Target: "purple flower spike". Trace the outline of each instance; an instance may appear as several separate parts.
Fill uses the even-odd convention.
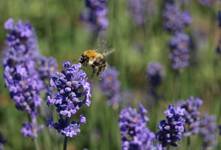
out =
[[[24,123],[22,128],[21,131],[24,136],[31,137],[35,137],[35,134],[33,132],[33,128],[31,124],[29,123]]]
[[[140,104],[138,112],[137,110],[130,107],[128,108],[126,108],[121,111],[119,121],[119,125],[121,133],[122,146],[122,150],[130,150],[134,149],[139,150],[151,150],[153,147],[153,141],[155,137],[154,133],[151,132],[146,126],[149,120],[146,115],[147,114],[147,110],[141,105]]]
[[[202,100],[196,97],[191,97],[185,101],[182,101],[178,102],[178,106],[184,109],[185,111],[184,110],[185,127],[185,131],[184,135],[186,136],[190,136],[199,132],[200,122],[200,114],[199,110],[203,102],[202,101]]]
[[[33,123],[26,122],[25,124],[24,122],[22,129],[21,128],[21,133],[26,137],[36,138],[39,131],[40,132],[42,130],[43,126],[42,125],[40,126],[37,125],[36,122],[31,122]],[[33,119],[34,120],[36,121],[37,120]]]
[[[216,52],[220,55],[221,55],[221,37],[219,37],[218,43],[216,48]],[[217,17],[218,23],[219,28],[221,29],[221,10],[219,10],[218,13]]]
[[[189,12],[188,11],[184,11],[182,14],[182,17],[184,26],[187,26],[191,24],[192,22],[192,18]]]
[[[177,5],[173,2],[167,2],[165,6],[164,13],[163,12],[164,26],[165,30],[166,30],[173,33],[183,31],[184,28],[189,25],[192,21],[191,17],[187,11],[183,12],[181,12],[181,11]]]
[[[15,103],[17,108],[22,111],[26,111],[29,115],[37,115],[37,110],[41,103],[40,91],[42,87],[41,82],[38,77],[35,73],[36,73],[31,63],[31,61],[28,65],[24,64],[11,65],[10,63],[17,63],[15,62],[9,58],[4,65],[4,75],[5,83],[7,87],[9,90],[11,98],[13,99]]]
[[[170,59],[172,64],[172,68],[175,69],[175,70],[184,68],[188,66],[189,64],[189,57],[190,59],[189,52],[190,40],[188,35],[184,33],[180,32],[178,32],[172,37],[169,44],[171,52],[169,56]]]
[[[213,5],[216,1],[217,0],[198,0],[201,5],[206,6],[208,7]]]
[[[37,68],[38,74],[39,74],[42,81],[44,81],[45,87],[44,85],[45,89],[49,84],[48,82],[51,76],[56,72],[57,72],[58,66],[56,60],[52,57],[48,57],[48,58],[43,56],[39,56],[37,60]]]
[[[80,124],[85,124],[86,122],[86,117],[82,115],[80,115]]]
[[[108,100],[108,104],[113,105],[111,106],[115,105],[119,105],[118,104],[120,100],[120,83],[118,79],[118,71],[114,68],[109,68],[107,69],[101,74],[100,87],[102,90],[102,91],[107,98]]]
[[[13,30],[14,28],[14,20],[11,18],[9,19],[5,22],[4,27],[6,30]]]
[[[84,116],[80,115],[80,117],[79,121],[72,121],[71,123],[71,118],[78,113],[78,112],[84,105],[89,106],[91,102],[91,91],[89,82],[87,81],[87,77],[86,73],[82,70],[81,69],[81,64],[72,64],[68,61],[63,64],[63,70],[52,75],[50,82],[50,85],[52,89],[52,91],[48,97],[48,105],[52,105],[56,107],[56,110],[60,118],[59,118],[58,122],[53,123],[52,121],[51,126],[55,128],[58,132],[67,137],[74,137],[78,134],[80,133],[80,125],[85,123],[86,122],[86,118]]]
[[[217,18],[219,27],[221,28],[221,10],[219,10],[218,13]]]
[[[83,18],[81,19],[87,23],[92,26],[93,30],[98,31],[106,30],[109,24],[107,16],[108,15],[107,0],[85,0],[85,3],[87,8],[83,13],[81,17]]]
[[[220,136],[221,134],[221,125],[218,126],[219,134]]]
[[[60,130],[60,133],[68,137],[73,137],[77,136],[80,132],[80,125],[77,123],[72,123],[70,124],[64,128]]]
[[[177,142],[181,140],[183,136],[184,132],[184,128],[185,122],[184,118],[183,118],[185,110],[179,107],[175,107],[172,105],[171,104],[165,112],[166,118],[166,119],[161,121],[159,125],[159,130],[157,133],[157,138],[164,148],[165,147],[169,145],[176,146],[177,146]]]
[[[0,132],[0,150],[4,150],[4,145],[7,141],[6,140]]]
[[[16,106],[18,110],[26,112],[30,117],[31,123],[27,124],[27,122],[22,129],[22,133],[26,136],[33,137],[37,137],[37,132],[31,133],[33,127],[37,127],[36,116],[37,118],[39,108],[41,104],[41,100],[40,93],[43,88],[43,83],[37,71],[35,62],[39,55],[38,50],[37,41],[34,30],[31,25],[31,24],[20,21],[16,22],[12,19],[10,19],[5,22],[5,28],[7,32],[6,47],[3,62],[3,67],[4,71],[3,74],[6,87],[9,89],[10,95]]]
[[[147,23],[148,18],[153,14],[154,10],[154,4],[152,0],[128,0],[128,9],[131,16],[131,17],[136,25],[140,26],[145,24],[146,23]]]
[[[206,149],[214,148],[215,147],[217,142],[216,139],[217,128],[216,124],[216,120],[215,116],[213,116],[205,115],[200,121],[200,125],[199,134],[203,141],[203,147]]]
[[[153,87],[157,87],[161,84],[164,74],[164,70],[161,64],[156,62],[152,62],[154,63],[149,63],[147,69],[147,77],[149,81],[151,86]]]

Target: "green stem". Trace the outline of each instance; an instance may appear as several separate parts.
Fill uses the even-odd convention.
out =
[[[187,137],[187,149],[190,150],[191,150],[191,141],[190,137]]]
[[[64,140],[63,150],[66,150],[67,148],[67,143],[68,139],[65,135]]]
[[[37,137],[35,137],[34,140],[35,148],[36,150],[40,150],[40,148]]]
[[[35,149],[37,150],[41,150],[40,149],[39,143],[37,137],[38,139],[37,134],[37,127],[36,129],[37,125],[37,119],[34,117],[31,118],[30,115],[28,115],[28,119],[31,123],[34,128],[33,133],[36,137],[35,136],[33,140],[34,140]]]

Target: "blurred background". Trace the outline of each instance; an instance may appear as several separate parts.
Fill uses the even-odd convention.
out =
[[[77,63],[80,56],[85,49],[98,49],[101,53],[112,49],[116,50],[106,58],[109,65],[116,68],[119,72],[120,90],[122,94],[121,98],[122,104],[116,108],[109,106],[106,99],[98,85],[99,83],[99,78],[93,78],[93,84],[92,103],[91,107],[85,110],[86,116],[88,117],[87,124],[83,126],[80,135],[70,140],[68,144],[68,149],[77,150],[115,150],[120,149],[120,132],[118,126],[118,116],[120,109],[129,105],[136,107],[139,102],[143,103],[149,113],[150,121],[148,126],[152,131],[156,131],[158,122],[164,118],[163,112],[169,104],[177,100],[186,99],[190,96],[197,96],[203,99],[202,111],[216,116],[217,120],[217,125],[221,123],[220,117],[221,113],[221,54],[216,51],[221,33],[218,26],[217,13],[220,7],[220,3],[211,0],[211,4],[208,5],[196,0],[188,0],[183,4],[182,9],[188,10],[192,17],[192,22],[189,27],[184,30],[192,37],[193,44],[190,50],[190,65],[177,73],[172,70],[169,55],[170,50],[168,44],[171,35],[164,30],[162,17],[163,11],[163,0],[149,0],[146,6],[145,23],[141,25],[135,23],[134,18],[128,5],[128,0],[108,0],[108,15],[109,25],[106,31],[102,31],[99,36],[94,35],[85,22],[81,21],[82,12],[86,9],[84,0],[14,0],[0,0],[0,47],[1,55],[4,49],[6,33],[4,29],[4,22],[11,17],[17,20],[29,21],[35,29],[38,39],[40,52],[46,56],[52,56],[56,58],[60,68],[63,61],[70,60],[74,63]],[[34,149],[34,145],[31,139],[22,137],[20,130],[25,114],[16,110],[7,90],[4,85],[3,77],[1,75],[0,80],[0,131],[6,139],[5,149],[11,149],[15,150],[26,149]],[[155,105],[154,98],[150,96],[148,91],[149,85],[146,72],[148,63],[157,62],[161,63],[164,69],[164,76],[162,82],[157,91],[160,96]],[[50,130],[46,129],[39,137],[40,145],[41,149],[62,149],[63,137],[59,136],[54,129]],[[197,138],[193,138],[193,144],[195,149],[199,148],[200,143]],[[217,149],[221,148],[221,142],[218,143]],[[179,149],[185,149],[184,145]],[[0,72],[2,74],[2,66]]]

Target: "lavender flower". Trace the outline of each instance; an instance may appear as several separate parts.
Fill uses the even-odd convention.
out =
[[[35,67],[35,58],[37,58],[38,54],[37,41],[35,36],[34,31],[29,23],[24,23],[21,21],[14,23],[13,19],[10,19],[5,22],[5,29],[8,31],[6,43],[7,47],[6,46],[5,55],[3,60],[3,64],[4,72],[3,74],[4,78],[6,87],[9,89],[10,95],[14,102],[18,110],[27,112],[30,117],[31,123],[32,126],[37,127],[37,122],[35,121],[38,114],[38,110],[41,102],[40,92],[43,86],[42,82],[40,79]],[[37,137],[37,132],[34,132],[31,137]]]
[[[52,75],[53,74],[57,71],[58,67],[56,60],[52,57],[48,57],[48,58],[43,56],[39,56],[41,57],[38,57],[37,63],[37,67],[38,73],[39,74],[42,81],[44,81],[46,87],[49,83],[48,82],[50,78]]]
[[[162,66],[161,64],[156,62],[151,62],[153,63],[149,63],[147,69],[147,77],[151,86],[154,87],[158,87],[161,83],[164,75],[164,71]]]
[[[205,115],[200,121],[200,125],[199,134],[203,141],[203,146],[205,149],[209,149],[215,147],[216,143],[217,143],[216,138],[217,128],[216,124],[216,120],[215,116],[213,116]]]
[[[85,3],[87,8],[83,14],[82,15],[82,20],[86,22],[91,25],[94,30],[97,31],[106,30],[108,26],[109,23],[107,18],[108,12],[107,4],[107,0],[85,0]]]
[[[161,144],[157,144],[150,150],[164,150]]]
[[[219,10],[218,13],[217,18],[219,27],[221,28],[221,10]]]
[[[6,43],[8,47],[7,51],[11,51],[6,53],[18,61],[23,61],[29,59],[33,59],[39,55],[38,46],[34,30],[31,25],[32,24],[26,23],[25,23],[19,20],[16,24],[13,19],[12,20],[11,18],[6,21],[4,26],[8,33],[7,36]]]
[[[136,98],[136,96],[133,91],[129,90],[123,90],[125,91],[121,91],[121,105],[124,106],[132,105],[134,101]]]
[[[168,109],[165,111],[166,119],[167,120],[162,120],[159,125],[159,130],[157,133],[157,138],[164,148],[165,147],[169,145],[176,146],[177,146],[177,142],[181,140],[183,136],[184,132],[184,129],[185,121],[183,117],[184,116],[184,112],[185,110],[179,107],[174,107],[173,105],[169,105]]]
[[[118,71],[114,68],[109,68],[105,70],[101,75],[100,83],[100,87],[102,90],[103,94],[107,97],[108,101],[108,105],[109,104],[113,106],[116,105],[118,105],[118,104],[120,100],[120,83],[118,79]]]
[[[31,123],[27,122],[23,123],[23,128],[22,126],[21,132],[25,137],[29,137],[33,138],[37,137],[38,132],[40,132],[42,130],[43,126],[44,125],[37,125],[36,118],[37,117],[33,118],[32,117],[32,121]]]
[[[219,37],[219,39],[218,44],[216,48],[216,52],[219,54],[221,54],[221,37]],[[218,17],[217,15],[218,25],[221,31],[221,11],[218,11]]]
[[[22,111],[26,111],[29,115],[35,115],[37,114],[37,110],[41,103],[40,92],[41,86],[41,82],[38,77],[34,74],[35,70],[32,70],[33,64],[29,63],[30,64],[21,64],[13,65],[14,61],[9,58],[4,64],[4,77],[6,86],[9,90],[11,98],[13,99],[15,103],[17,108]]]
[[[178,6],[174,3],[166,3],[163,15],[164,24],[163,25],[165,29],[166,30],[174,33],[179,31],[183,31],[184,28],[189,25],[192,21],[190,14],[186,11],[182,12],[181,11]]]
[[[86,73],[82,70],[81,69],[81,64],[73,64],[73,65],[69,62],[68,61],[63,64],[63,68],[62,72],[58,72],[52,75],[50,82],[50,86],[53,88],[53,92],[48,96],[48,101],[47,99],[48,105],[56,106],[56,110],[59,116],[59,118],[58,122],[51,122],[51,126],[55,128],[58,132],[67,137],[73,137],[77,135],[80,131],[80,125],[85,123],[86,122],[86,118],[85,117],[81,115],[79,121],[71,121],[71,118],[78,113],[81,108],[81,107],[85,105],[89,107],[91,102],[91,91],[89,82],[87,81],[87,77]]]
[[[189,64],[189,57],[190,59],[189,52],[189,46],[190,42],[189,37],[187,34],[180,32],[178,33],[176,33],[171,39],[169,44],[170,46],[171,52],[169,56],[170,60],[171,58],[172,68],[176,70],[178,69],[181,69],[187,67]]]
[[[139,25],[144,25],[147,21],[148,17],[153,14],[154,5],[152,0],[129,0],[128,3],[128,7],[129,7],[128,9],[130,14],[136,25],[141,26]]]
[[[130,107],[128,108],[126,108],[121,111],[119,121],[119,125],[121,133],[122,146],[122,150],[130,150],[134,149],[141,150],[150,150],[153,146],[153,141],[155,137],[154,133],[151,132],[146,126],[149,120],[146,115],[147,114],[147,110],[141,105],[140,104],[138,112],[137,110]]]
[[[221,38],[218,42],[218,44],[216,48],[216,51],[220,56],[221,52]]]
[[[218,126],[219,134],[220,136],[221,134],[221,125]]]
[[[184,135],[187,136],[191,136],[193,134],[197,134],[199,132],[200,120],[200,114],[199,109],[202,104],[202,100],[197,97],[191,97],[185,101],[180,101],[177,105],[185,110],[184,112],[185,126],[185,131]]]
[[[6,142],[6,141],[2,134],[0,132],[0,150],[4,150],[4,145]]]
[[[208,7],[213,5],[214,4],[216,0],[198,0],[200,4],[204,6],[208,6]]]

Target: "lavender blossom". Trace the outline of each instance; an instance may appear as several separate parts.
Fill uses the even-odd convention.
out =
[[[10,18],[5,22],[4,26],[7,32],[8,32],[6,42],[8,48],[7,49],[8,52],[6,53],[18,61],[23,61],[28,59],[32,59],[36,58],[39,54],[37,41],[35,33],[30,23],[25,23],[19,20],[16,24],[13,19]]]
[[[138,111],[137,110],[130,107],[128,108],[123,109],[120,114],[119,123],[119,125],[121,133],[122,146],[122,150],[130,150],[134,149],[141,150],[151,150],[153,146],[153,141],[155,137],[154,133],[151,132],[146,126],[149,120],[149,118],[145,115],[147,114],[147,110],[141,105],[140,104]]]
[[[82,20],[86,22],[91,25],[94,30],[97,31],[106,30],[108,26],[109,22],[108,21],[107,14],[108,16],[107,0],[85,0],[85,3],[87,8],[84,13],[83,11],[82,18]]]
[[[221,54],[221,35],[219,38],[218,44],[216,48],[216,52],[219,54]],[[218,11],[218,17],[217,15],[218,25],[221,31],[221,11]]]
[[[36,118],[36,117],[34,117],[33,116],[32,121],[31,123],[27,122],[23,123],[23,128],[22,126],[21,132],[25,137],[29,137],[33,138],[37,137],[38,132],[40,132],[42,130],[43,126],[44,125],[37,125]]]
[[[175,69],[175,70],[184,68],[188,66],[189,64],[189,57],[190,59],[189,52],[189,46],[190,42],[189,37],[187,34],[180,32],[178,33],[176,33],[171,39],[169,44],[171,52],[169,56],[170,59],[172,64],[172,68]]]
[[[218,44],[216,48],[216,51],[220,56],[221,52],[221,38],[218,42]]]
[[[50,78],[52,75],[53,74],[57,71],[58,67],[56,60],[52,57],[47,57],[42,56],[38,57],[37,65],[37,69],[38,73],[39,74],[42,81],[44,81],[45,86],[47,86],[49,83],[48,82]]]
[[[218,126],[219,134],[220,136],[221,134],[221,125]]]
[[[173,105],[169,105],[168,109],[165,111],[166,119],[161,121],[159,125],[159,130],[157,133],[157,138],[164,148],[165,147],[170,145],[175,146],[177,146],[177,142],[181,140],[183,136],[184,132],[184,128],[185,122],[184,118],[183,118],[185,110],[179,107],[174,107]]]
[[[108,105],[109,104],[113,106],[119,105],[118,104],[120,100],[120,83],[118,79],[118,71],[114,68],[109,68],[107,69],[101,74],[100,87],[102,90],[103,94],[107,97],[108,101]]]
[[[192,21],[190,14],[186,11],[182,12],[179,8],[175,3],[166,3],[164,10],[163,17],[164,23],[163,25],[165,29],[166,30],[174,33],[179,31],[183,31],[183,29],[189,25]]]
[[[4,150],[4,145],[6,142],[6,141],[2,134],[0,132],[0,150]]]
[[[161,64],[156,62],[151,62],[153,63],[149,63],[147,69],[147,77],[151,86],[154,87],[158,87],[161,83],[164,75],[164,71],[162,66]]]
[[[203,143],[202,147],[206,148],[204,149],[209,149],[215,147],[216,143],[217,143],[216,138],[217,128],[216,124],[216,120],[215,116],[213,116],[205,115],[200,121],[200,125],[199,134],[202,139]]]
[[[154,5],[152,0],[129,0],[128,3],[128,7],[129,7],[128,9],[130,14],[136,25],[140,26],[145,24],[147,21],[149,16],[154,14],[153,13]]]
[[[218,25],[221,29],[221,10],[219,10],[218,13],[217,17],[218,23]]]
[[[18,110],[27,112],[30,117],[31,122],[32,126],[37,127],[37,122],[34,124],[32,124],[34,119],[35,120],[38,114],[38,110],[40,106],[41,102],[40,92],[43,86],[42,82],[40,79],[35,67],[35,60],[38,55],[37,41],[35,35],[34,31],[32,27],[29,23],[24,23],[21,21],[14,23],[13,19],[10,19],[5,22],[5,28],[8,32],[7,36],[5,54],[3,61],[3,65],[4,71],[3,75],[4,77],[6,87],[9,89],[10,95],[16,106]],[[37,132],[33,133],[34,137],[37,137]]]
[[[214,4],[216,0],[198,0],[201,5],[206,6],[208,7],[213,5]]]
[[[8,59],[4,64],[4,77],[6,86],[9,90],[11,98],[13,99],[16,105],[17,109],[22,110],[20,111],[25,111],[30,115],[37,115],[37,110],[41,103],[40,90],[42,86],[41,85],[41,80],[39,80],[38,76],[34,74],[35,72],[32,67],[33,67],[33,64],[29,63],[30,64],[18,64],[14,65],[15,61],[9,58]]]
[[[81,64],[73,64],[73,65],[69,62],[68,61],[63,64],[63,68],[62,72],[58,72],[52,75],[50,82],[50,85],[52,89],[53,87],[53,92],[48,96],[48,100],[47,101],[49,106],[55,106],[57,112],[59,116],[59,120],[56,122],[51,121],[51,126],[55,128],[58,132],[67,137],[74,137],[80,133],[80,125],[85,123],[86,122],[86,118],[85,117],[81,115],[79,121],[71,121],[71,118],[77,114],[84,105],[88,106],[89,108],[91,101],[91,91],[89,82],[87,81],[87,77],[86,73],[82,70],[81,69]]]
[[[149,85],[148,88],[148,93],[151,98],[153,98],[153,102],[156,102],[157,103],[160,98],[160,97],[157,90],[161,83],[163,79],[164,75],[164,69],[161,64],[156,62],[153,62],[148,64],[146,72]]]
[[[202,100],[197,97],[191,97],[185,101],[180,101],[177,105],[185,110],[184,112],[185,126],[185,131],[184,135],[186,136],[190,136],[199,132],[200,120],[200,114],[199,109],[203,102],[202,101]]]

